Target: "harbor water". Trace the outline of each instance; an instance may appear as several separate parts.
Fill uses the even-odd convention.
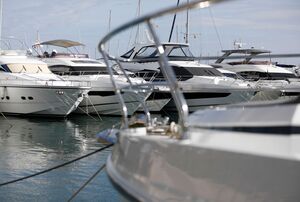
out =
[[[101,117],[102,121],[97,117],[92,117],[81,115],[73,115],[66,119],[30,118],[9,116],[0,118],[0,183],[2,183],[33,174],[58,165],[84,155],[105,146],[96,139],[95,135],[99,132],[114,125],[120,124],[120,117]],[[35,177],[0,187],[0,201],[66,201],[105,163],[108,156],[112,147],[76,162]],[[122,197],[112,185],[104,168],[72,201],[123,201]]]

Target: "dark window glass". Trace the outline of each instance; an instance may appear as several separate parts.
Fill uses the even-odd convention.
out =
[[[182,67],[172,66],[172,68],[174,72],[177,79],[177,80],[184,81],[189,79],[193,77],[193,73],[192,75],[191,72],[189,72],[186,68]],[[155,78],[154,82],[155,81],[163,81],[165,80],[163,75],[161,71],[160,71]]]
[[[236,79],[239,77],[235,74],[229,73],[223,73],[223,76],[224,74],[227,78],[228,77]]]
[[[133,48],[127,52],[123,55],[121,57],[129,59],[127,58],[131,58],[130,57],[134,51],[134,48]]]
[[[187,57],[192,58],[193,56],[188,47],[180,46],[176,47],[172,48],[172,49],[169,54],[168,56],[171,57]]]
[[[186,69],[194,75],[199,76],[210,76],[214,77],[219,76],[223,76],[222,73],[217,70],[213,68],[206,68],[190,67],[186,67]]]
[[[187,47],[182,47],[182,49],[187,57],[194,57],[189,48]]]
[[[149,47],[144,47],[139,50],[134,57],[134,59],[140,59],[149,58],[153,58],[158,57],[157,51],[156,47],[152,46],[147,46]]]
[[[170,52],[168,56],[171,57],[186,57],[185,53],[184,52],[181,48],[182,47],[174,47]]]
[[[277,73],[259,72],[249,71],[246,71],[238,73],[243,77],[247,79],[254,80],[264,79],[265,80],[282,80],[290,78],[297,78],[294,74],[284,73]]]
[[[2,64],[0,67],[0,71],[9,72],[11,72],[7,65],[6,64]]]

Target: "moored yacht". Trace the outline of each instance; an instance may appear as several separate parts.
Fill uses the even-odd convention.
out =
[[[256,82],[256,85],[264,87],[264,86],[279,87],[283,87],[287,86],[291,82],[299,82],[299,78],[292,72],[286,69],[276,65],[269,61],[258,61],[254,60],[255,56],[263,54],[267,54],[272,53],[268,50],[256,49],[252,48],[250,49],[240,49],[224,50],[221,52],[225,53],[218,59],[217,59],[215,63],[211,65],[217,68],[221,68],[235,72],[239,75],[248,80]],[[232,55],[242,55],[245,59],[241,61],[224,62],[224,60],[228,60]]]
[[[152,19],[170,12],[177,13],[182,10],[195,7],[200,8],[208,6],[210,2],[199,0],[141,17],[114,30],[103,38],[100,42],[99,49],[106,60],[110,56],[105,52],[104,45],[111,37],[130,26],[145,22],[156,43],[161,69],[166,77],[179,113],[179,120],[177,124],[173,122],[169,125],[165,122],[153,121],[145,120],[144,125],[140,123],[129,125],[130,121],[124,120],[124,125],[115,135],[118,139],[110,156],[107,161],[107,171],[110,178],[117,187],[139,201],[223,201],[227,202],[238,201],[273,201],[277,202],[286,201],[298,202],[300,195],[299,191],[300,183],[300,138],[299,134],[300,118],[300,108],[299,98],[289,101],[279,101],[263,103],[239,104],[232,106],[226,106],[197,111],[188,116],[188,107],[177,81],[168,61],[167,55],[161,45],[152,23]]]
[[[175,73],[176,79],[179,81],[178,84],[181,88],[188,104],[190,112],[194,111],[200,108],[209,106],[243,102],[250,101],[257,91],[246,81],[224,76],[221,72],[209,65],[202,64],[195,60],[189,48],[188,44],[180,43],[162,43],[162,46],[169,60],[169,64]],[[120,62],[124,69],[132,72],[136,75],[156,84],[164,80],[158,61],[159,54],[154,44],[139,44],[120,57],[123,61]],[[172,94],[165,92],[155,92],[155,99],[170,98]],[[177,111],[174,101],[171,101],[163,108],[168,111]]]
[[[121,111],[119,109],[119,104],[110,80],[110,76],[107,72],[106,65],[101,61],[89,58],[88,54],[80,53],[76,47],[84,45],[75,41],[59,39],[61,40],[54,40],[37,43],[33,46],[36,51],[43,62],[46,62],[53,73],[60,75],[64,78],[71,81],[85,81],[91,83],[91,88],[87,96],[83,100],[75,111],[74,113],[82,113],[109,115],[121,115]],[[140,99],[144,100],[151,94],[150,90],[149,92],[140,93],[124,92],[122,95],[127,106],[128,112],[127,110],[128,115],[132,115],[140,106]],[[117,80],[117,85],[122,87],[129,86],[130,84],[127,78],[116,73],[112,76]],[[140,83],[145,82],[141,79],[137,78],[131,78],[131,83]],[[52,51],[47,50],[52,47]]]
[[[288,99],[292,97],[300,95],[300,80],[294,72],[282,67],[276,63],[272,63],[271,61],[260,61],[255,60],[255,57],[265,54],[270,54],[271,52],[267,50],[257,49],[253,48],[249,49],[240,49],[223,50],[224,54],[219,58],[218,58],[214,64],[210,64],[219,70],[228,70],[234,72],[246,80],[252,83],[256,88],[265,89],[272,96],[263,95],[264,99]],[[237,57],[235,56],[245,58],[241,61],[237,61],[225,62],[225,60],[228,60],[232,57]]]
[[[26,52],[22,50],[0,50],[0,111],[5,114],[32,115],[59,116],[65,116],[74,111],[82,100],[84,95],[88,92],[90,83],[86,82],[74,82],[66,81],[60,77],[52,73],[48,68],[47,64],[36,59],[26,56]]]

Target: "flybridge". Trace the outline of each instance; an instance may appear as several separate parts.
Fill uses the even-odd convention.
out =
[[[276,54],[260,55],[252,55],[252,58],[295,58],[300,57],[300,53],[289,53],[285,54]],[[224,56],[202,56],[198,57],[195,57],[195,59],[202,60],[216,60]],[[246,57],[242,55],[237,55],[235,56],[229,56],[225,58],[227,59],[243,59]]]
[[[42,42],[36,45],[49,45],[61,47],[66,48],[77,46],[86,46],[83,44],[75,41],[60,39],[58,40],[53,40]]]
[[[41,42],[36,43],[32,46],[38,55],[38,56],[43,58],[47,58],[52,57],[50,58],[58,57],[62,58],[63,57],[85,58],[86,58],[90,57],[86,54],[79,53],[78,49],[77,49],[79,46],[84,47],[85,45],[79,42],[63,39],[55,39],[57,40],[52,40]],[[61,49],[59,50],[54,49],[50,52],[48,52],[50,48],[48,46]],[[47,46],[46,48],[42,46]]]
[[[222,50],[223,53],[224,51],[224,55],[218,58],[216,62],[214,63],[221,63],[224,59],[228,59],[228,57],[232,54],[243,54],[245,59],[244,63],[248,63],[253,57],[254,56],[261,54],[268,53],[270,54],[272,52],[268,50],[256,49],[252,48],[250,49],[236,49],[226,50]]]

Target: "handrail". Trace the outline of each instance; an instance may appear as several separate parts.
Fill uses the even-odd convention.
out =
[[[123,114],[125,127],[128,127],[127,113],[127,109],[123,99],[121,95],[120,90],[116,84],[113,78],[113,72],[109,64],[109,59],[116,61],[120,64],[120,62],[130,62],[130,59],[121,58],[117,58],[111,55],[105,51],[105,44],[115,35],[131,27],[145,22],[154,40],[157,49],[159,54],[159,63],[161,67],[162,72],[167,81],[170,88],[170,91],[174,100],[179,113],[179,123],[184,131],[187,126],[188,107],[179,87],[176,77],[173,71],[170,67],[167,56],[166,55],[158,37],[152,25],[151,20],[158,17],[168,14],[176,13],[187,9],[208,7],[212,3],[216,3],[224,0],[197,0],[192,2],[191,2],[152,13],[152,14],[145,15],[129,22],[113,30],[103,37],[101,41],[99,42],[98,47],[99,52],[102,54],[112,81],[112,83],[119,98],[122,106],[122,112]]]

